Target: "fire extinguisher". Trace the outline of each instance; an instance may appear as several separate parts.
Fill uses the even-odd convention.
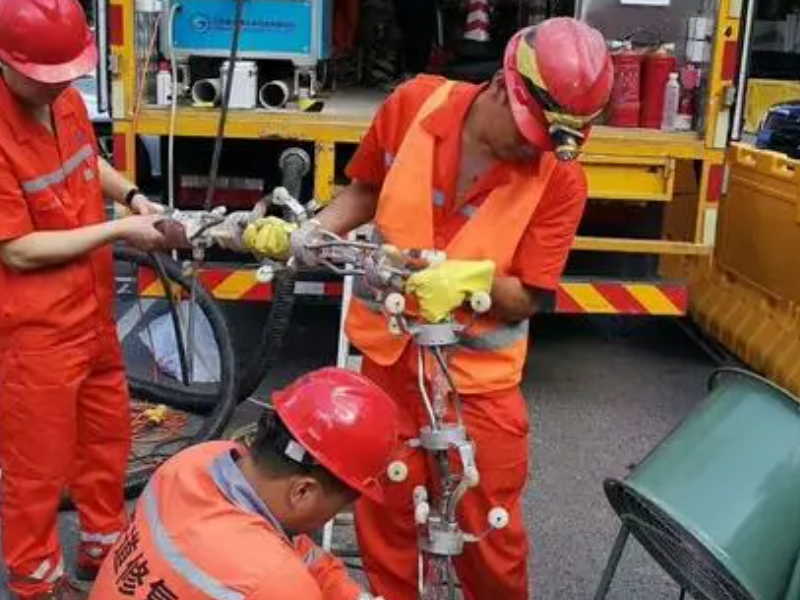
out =
[[[637,127],[639,123],[639,117],[641,109],[641,77],[642,55],[632,49],[631,43],[627,40],[618,51],[611,54],[615,73],[614,84],[611,94],[609,124],[618,127]]]
[[[696,98],[697,90],[700,86],[701,72],[699,68],[695,65],[690,63],[683,67],[680,72],[681,86],[681,94],[676,122],[676,130],[681,131],[690,131],[692,128],[696,107]]]
[[[664,91],[670,73],[677,71],[677,62],[674,52],[675,48],[674,44],[662,44],[658,49],[647,54],[644,59],[642,71],[642,96],[640,118],[640,127],[660,129],[663,115]]]

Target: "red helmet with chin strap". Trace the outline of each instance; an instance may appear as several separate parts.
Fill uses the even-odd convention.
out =
[[[301,377],[284,389],[273,394],[274,406],[279,417],[301,448],[292,447],[297,455],[289,457],[304,463],[305,452],[337,478],[355,490],[381,503],[384,495],[378,479],[387,465],[397,442],[398,425],[394,402],[382,389],[362,375],[342,369],[330,367],[317,370]]]
[[[503,70],[509,101],[516,124],[526,139],[542,150],[552,150],[560,160],[574,160],[587,137],[592,123],[600,114],[608,102],[613,84],[613,65],[603,36],[595,29],[572,18],[560,17],[547,20],[536,26],[525,28],[516,33],[507,44],[504,57]]]
[[[42,83],[62,83],[74,80],[92,71],[97,64],[97,50],[92,33],[88,26],[84,12],[77,0],[0,0],[0,61],[29,78]]]

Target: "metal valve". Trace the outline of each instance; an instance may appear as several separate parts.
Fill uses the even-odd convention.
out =
[[[488,293],[480,291],[473,294],[470,298],[470,306],[475,313],[482,314],[486,313],[491,309],[492,303],[490,295]]]
[[[408,467],[404,461],[397,460],[390,463],[387,469],[387,473],[389,480],[395,483],[400,483],[406,480],[408,476]]]

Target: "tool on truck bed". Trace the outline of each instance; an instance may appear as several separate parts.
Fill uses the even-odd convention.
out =
[[[420,600],[455,599],[457,586],[452,558],[461,554],[466,543],[477,543],[494,529],[505,528],[509,519],[507,511],[498,506],[487,513],[487,528],[480,532],[465,532],[460,526],[457,515],[459,503],[466,492],[477,484],[480,476],[475,461],[476,449],[463,423],[461,399],[451,377],[448,362],[448,352],[469,335],[471,323],[460,323],[451,315],[437,323],[424,322],[403,294],[408,278],[414,273],[445,260],[445,254],[439,250],[419,249],[401,250],[390,245],[345,239],[333,233],[321,230],[303,249],[320,266],[343,276],[359,276],[370,291],[376,309],[387,314],[389,330],[398,335],[407,334],[413,338],[417,351],[419,397],[429,421],[408,444],[429,454],[438,476],[431,487],[417,486],[411,499],[418,529],[418,592]],[[267,201],[249,213],[233,213],[226,216],[221,212],[188,211],[171,213],[165,228],[198,253],[216,242],[230,248],[241,246],[240,237],[248,223],[264,214]],[[310,212],[283,188],[275,188],[270,201],[289,209],[298,222],[310,219]],[[263,261],[257,273],[259,281],[270,281],[281,271],[297,269],[294,259],[284,264],[270,260]],[[491,307],[490,295],[477,292],[468,299],[474,315],[487,312]],[[400,460],[389,464],[387,475],[391,481],[402,482],[408,475],[408,466]]]

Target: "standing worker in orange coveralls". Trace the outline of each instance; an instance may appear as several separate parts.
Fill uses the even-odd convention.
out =
[[[435,248],[447,251],[448,260],[412,275],[405,290],[417,297],[421,314],[429,322],[441,321],[473,292],[490,291],[494,308],[469,331],[480,331],[450,356],[452,373],[463,400],[464,422],[475,445],[481,484],[465,493],[458,516],[464,531],[483,532],[489,510],[498,505],[510,511],[510,525],[467,547],[454,561],[467,600],[527,600],[529,596],[526,562],[529,548],[520,504],[528,467],[528,414],[519,386],[527,350],[528,320],[559,281],[588,193],[581,165],[574,161],[592,123],[607,103],[613,83],[613,67],[601,33],[571,18],[556,18],[516,33],[506,47],[503,69],[482,87],[423,75],[400,87],[382,106],[347,170],[353,181],[317,218],[298,229],[273,217],[261,220],[244,231],[244,244],[258,254],[282,259],[293,253],[299,262],[314,265],[314,254],[306,250],[323,228],[341,235],[373,219],[381,239],[400,248]],[[430,476],[424,453],[403,443],[396,456],[408,464],[410,473],[405,482],[389,484],[390,509],[362,499],[357,506],[356,524],[366,572],[375,591],[390,600],[413,600],[417,594],[417,555],[412,490]],[[364,354],[363,373],[385,388],[401,410],[401,440],[414,439],[427,419],[417,390],[415,356],[409,337],[391,335],[386,320],[357,282],[347,322],[347,335]]]
[[[57,510],[62,492],[66,486],[77,506],[81,522],[78,577],[90,580],[124,525],[123,483],[130,443],[129,403],[124,366],[114,324],[111,242],[123,240],[147,251],[161,246],[163,238],[153,225],[161,210],[101,158],[81,96],[69,83],[95,69],[98,51],[77,0],[0,0],[0,283],[0,467],[2,471],[2,543],[11,591],[21,599],[74,597],[66,580],[56,526]],[[136,215],[113,221],[105,220],[103,196],[127,205]]]

